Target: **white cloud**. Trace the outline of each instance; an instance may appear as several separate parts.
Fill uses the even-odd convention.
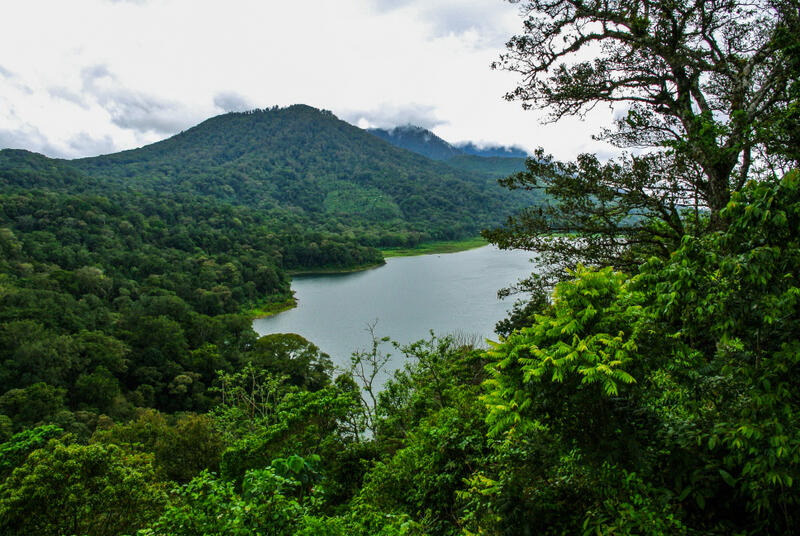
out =
[[[541,144],[563,159],[598,145],[589,138],[606,116],[598,113],[584,121],[566,121],[558,125],[540,126],[537,112],[523,112],[518,104],[505,102],[501,97],[515,85],[515,75],[490,70],[489,65],[503,49],[502,43],[522,26],[515,6],[496,0],[387,1],[383,0],[353,0],[292,2],[169,0],[135,1],[79,0],[73,2],[29,0],[10,4],[4,15],[13,21],[0,34],[0,50],[6,51],[0,71],[0,121],[6,138],[30,144],[54,155],[86,156],[95,151],[121,150],[156,141],[221,112],[302,103],[327,109],[352,122],[388,126],[412,122],[431,129],[449,142],[470,141],[522,146],[530,150]]]
[[[422,105],[414,103],[406,105],[397,105],[384,103],[376,107],[368,110],[359,110],[353,111],[343,110],[339,112],[339,117],[352,124],[365,128],[390,128],[400,125],[413,125],[428,129],[432,129],[447,122],[436,116],[436,108],[432,105]]]
[[[93,99],[100,106],[107,111],[112,123],[123,129],[128,129],[144,133],[172,134],[179,130],[191,126],[196,118],[181,102],[160,97],[146,92],[125,87],[105,65],[94,65],[82,70],[82,94]]]
[[[86,132],[80,132],[67,141],[70,153],[81,154],[89,154],[94,155],[111,153],[116,151],[116,147],[110,135],[107,135],[97,138]]]
[[[443,36],[471,31],[476,31],[485,45],[500,47],[510,38],[509,29],[514,30],[519,24],[517,17],[518,8],[506,2],[492,1],[438,0],[434,2],[427,0],[373,0],[369,3],[378,12],[406,11],[412,13],[415,18],[430,27],[431,33],[435,36]]]
[[[50,144],[47,139],[37,128],[30,125],[20,125],[13,129],[0,128],[0,148],[23,149],[46,154],[53,156],[61,156],[61,151],[56,147]]]

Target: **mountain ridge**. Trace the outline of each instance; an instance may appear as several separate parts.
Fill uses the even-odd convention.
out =
[[[501,223],[508,216],[533,200],[511,194],[496,184],[495,176],[470,169],[458,169],[391,144],[368,132],[339,119],[331,112],[306,105],[293,105],[288,107],[228,113],[210,118],[170,138],[142,147],[108,155],[65,161],[93,178],[124,182],[137,190],[183,192],[210,196],[226,202],[264,209],[278,209],[298,212],[310,221],[325,225],[338,222],[364,230],[375,229],[384,237],[394,234],[420,236],[422,240],[447,240],[476,235],[481,229]]]
[[[367,129],[368,132],[394,145],[422,155],[435,160],[446,161],[457,156],[470,155],[482,157],[515,158],[525,158],[529,156],[523,149],[513,146],[489,145],[482,147],[473,142],[450,143],[438,136],[428,129],[410,124],[394,127],[390,129],[376,128]]]
[[[373,128],[366,131],[394,145],[435,160],[442,161],[464,153],[448,142],[437,136],[427,129],[409,124],[388,129]]]

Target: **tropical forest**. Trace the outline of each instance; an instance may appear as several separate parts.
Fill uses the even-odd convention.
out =
[[[800,4],[796,0],[517,0],[518,30],[490,67],[516,81],[504,97],[518,108],[544,110],[552,123],[582,116],[598,106],[614,106],[616,119],[594,135],[619,149],[614,157],[584,152],[567,161],[550,154],[546,142],[537,151],[449,143],[423,126],[363,129],[309,104],[225,112],[144,147],[79,158],[49,156],[21,147],[0,149],[0,534],[10,536],[399,535],[784,535],[800,528]],[[296,307],[291,281],[301,273],[349,272],[382,266],[392,250],[478,238],[503,250],[525,250],[536,256],[541,269],[499,293],[515,303],[488,341],[440,332],[409,344],[392,342],[371,325],[371,345],[331,357],[313,341],[295,333],[256,334],[252,320]],[[405,358],[397,370],[386,369],[389,352]]]

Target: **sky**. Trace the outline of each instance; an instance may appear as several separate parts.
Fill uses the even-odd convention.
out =
[[[570,159],[580,152],[609,153],[610,147],[590,137],[611,121],[612,111],[600,107],[583,120],[571,118],[543,126],[544,111],[523,111],[519,102],[504,101],[503,95],[514,88],[519,75],[490,69],[509,38],[523,28],[518,6],[499,0],[230,0],[220,1],[190,0],[0,0],[3,16],[0,25],[0,148],[23,148],[63,159],[90,156],[133,148],[164,139],[213,116],[227,112],[301,103],[332,111],[337,117],[363,128],[412,124],[427,128],[447,141],[520,146],[529,151],[541,146],[560,159]]]

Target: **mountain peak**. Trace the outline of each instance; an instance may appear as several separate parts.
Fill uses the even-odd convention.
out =
[[[463,153],[429,130],[415,125],[408,124],[388,129],[373,128],[367,130],[372,134],[392,144],[435,160],[446,160]]]
[[[454,145],[457,149],[466,154],[487,157],[520,158],[526,158],[530,155],[523,149],[515,146],[487,145],[479,146],[472,142],[463,142]]]
[[[375,128],[367,130],[372,134],[379,137],[392,144],[435,160],[445,161],[460,155],[471,155],[485,157],[524,158],[528,156],[527,152],[518,147],[512,146],[490,145],[480,146],[472,142],[464,142],[456,144],[452,144],[439,137],[429,130],[415,125],[407,124],[388,129]]]

